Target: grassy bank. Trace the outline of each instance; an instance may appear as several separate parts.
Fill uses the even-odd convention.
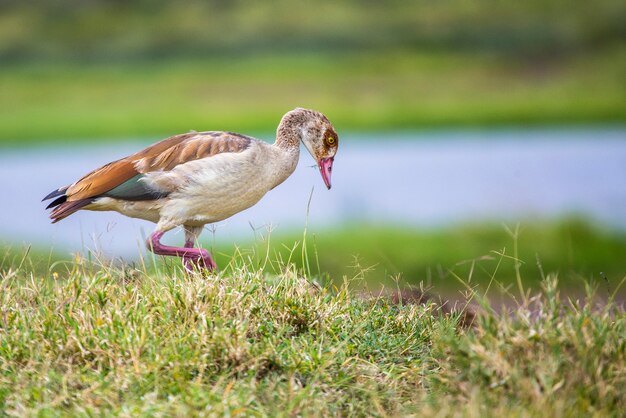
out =
[[[41,142],[149,136],[155,139],[184,131],[214,129],[250,132],[274,130],[283,113],[297,106],[316,108],[328,114],[340,131],[348,129],[410,129],[423,127],[452,126],[600,123],[624,123],[626,119],[623,103],[626,92],[622,75],[626,68],[626,56],[622,47],[612,47],[578,55],[548,58],[522,58],[486,53],[442,52],[417,52],[413,50],[388,50],[371,53],[319,53],[154,61],[119,64],[25,64],[5,65],[0,70],[0,109],[0,145],[24,145]]]
[[[187,276],[161,269],[150,273],[102,267],[92,270],[79,261],[59,275],[34,273],[26,268],[4,270],[0,277],[2,314],[0,324],[0,412],[21,415],[85,414],[90,415],[187,415],[191,414],[272,416],[317,415],[402,416],[406,414],[472,416],[571,416],[590,415],[617,416],[626,406],[624,393],[626,360],[626,319],[624,312],[610,305],[600,309],[582,303],[574,307],[559,303],[553,276],[544,282],[545,292],[518,308],[514,316],[493,313],[486,304],[473,329],[457,328],[457,315],[441,316],[432,304],[394,303],[386,298],[367,300],[350,292],[347,286],[320,288],[285,265],[281,275],[265,275],[242,260],[215,277]]]

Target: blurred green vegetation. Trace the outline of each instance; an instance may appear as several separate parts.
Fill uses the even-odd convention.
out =
[[[425,230],[366,225],[343,226],[336,230],[309,231],[306,235],[259,236],[256,242],[239,241],[236,246],[218,241],[212,245],[207,235],[203,246],[211,248],[219,266],[224,270],[234,260],[249,260],[253,268],[262,268],[270,274],[279,273],[282,266],[292,262],[308,276],[326,277],[338,284],[347,279],[362,277],[369,281],[389,284],[398,279],[404,283],[433,287],[435,292],[450,294],[463,289],[457,277],[485,290],[492,278],[497,282],[490,287],[495,291],[499,290],[498,282],[517,295],[515,265],[517,259],[525,288],[539,290],[542,270],[558,274],[561,288],[568,294],[581,294],[586,282],[598,286],[599,295],[607,295],[607,283],[601,275],[605,275],[612,293],[626,276],[626,235],[594,226],[582,220],[571,219],[558,222],[528,222],[520,225],[516,241],[513,235],[516,227],[491,224],[456,226],[445,229]],[[16,268],[20,265],[33,271],[44,272],[58,260],[69,260],[69,255],[58,252],[41,252],[35,249],[25,258],[25,248],[4,246],[0,260],[0,269]],[[180,267],[176,259],[166,257],[165,262],[175,268]],[[618,294],[622,300],[626,298],[626,287],[622,286]],[[60,263],[54,269],[60,272],[65,264]],[[148,255],[145,262],[151,264],[152,256]],[[518,254],[515,259],[515,240]],[[303,239],[306,249],[303,253]]]
[[[409,51],[387,51],[383,54],[274,56],[200,61],[173,61],[156,65],[145,63],[88,66],[80,65],[15,66],[0,72],[0,84],[4,93],[0,97],[0,144],[20,145],[45,141],[83,140],[87,138],[128,138],[140,136],[162,137],[191,130],[228,130],[242,132],[272,132],[286,111],[299,106],[318,109],[327,114],[340,131],[351,129],[404,129],[428,126],[561,123],[626,122],[625,92],[626,48],[548,63],[521,63],[502,56],[455,53],[416,53]]]
[[[457,278],[480,286],[483,291],[492,279],[517,292],[515,265],[517,259],[526,288],[540,290],[541,271],[557,273],[562,288],[574,294],[583,291],[585,282],[595,283],[606,294],[606,283],[601,273],[605,275],[613,291],[626,275],[626,235],[595,226],[583,220],[569,219],[557,222],[526,222],[520,224],[515,240],[516,225],[498,225],[492,224],[460,225],[444,229],[424,230],[376,225],[343,226],[336,231],[324,230],[313,235],[310,231],[306,239],[308,263],[302,252],[303,236],[270,237],[269,246],[270,260],[289,260],[313,274],[329,275],[332,280],[341,283],[343,275],[350,278],[362,276],[367,280],[389,283],[396,279],[416,285],[420,283],[446,293],[464,288]],[[243,249],[255,249],[248,252],[262,263],[268,251],[266,241],[261,241],[256,246],[239,243]],[[216,250],[218,265],[226,266],[234,251],[218,243]],[[626,288],[622,288],[619,295],[626,296]],[[517,242],[517,258],[515,258],[515,242]]]
[[[600,0],[592,2],[584,0],[527,0],[522,2],[447,0],[384,0],[309,1],[301,0],[271,0],[260,2],[237,0],[199,0],[177,1],[155,0],[87,0],[61,1],[39,0],[4,0],[0,5],[0,59],[4,62],[15,61],[66,60],[99,62],[160,59],[167,57],[206,57],[212,55],[240,55],[252,52],[385,50],[389,48],[483,51],[530,57],[572,54],[622,43],[626,36],[626,7],[621,0]]]
[[[626,7],[622,1],[580,1],[470,2],[462,0],[432,1],[375,1],[315,2],[276,0],[265,2],[233,1],[183,2],[147,1],[132,2],[91,0],[79,2],[5,1],[0,4],[0,145],[101,138],[160,137],[189,130],[219,129],[252,132],[274,130],[283,113],[298,105],[323,110],[340,129],[397,129],[455,125],[621,123],[626,122],[626,28]]]

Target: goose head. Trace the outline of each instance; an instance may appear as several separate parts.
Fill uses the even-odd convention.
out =
[[[317,163],[322,178],[327,188],[331,189],[331,176],[334,157],[338,148],[338,135],[327,117],[323,114],[314,110],[300,108],[296,108],[286,114],[281,122],[282,126],[294,128],[296,134]]]

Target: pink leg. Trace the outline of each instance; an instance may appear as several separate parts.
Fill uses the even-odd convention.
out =
[[[203,249],[196,249],[202,252],[203,256],[200,257],[185,255],[182,256],[185,269],[190,273],[198,270],[205,269],[209,271],[213,271],[217,270],[217,266],[210,254],[207,250]],[[195,243],[193,239],[186,239],[185,243],[184,248],[188,249],[193,248]]]
[[[193,267],[200,268],[204,268],[210,271],[216,270],[217,266],[209,253],[206,249],[198,248],[193,248],[193,241],[185,241],[185,247],[177,247],[167,246],[160,243],[160,240],[165,233],[161,231],[156,231],[152,233],[147,241],[147,248],[157,255],[174,256],[182,257],[186,270],[190,271],[195,271]]]

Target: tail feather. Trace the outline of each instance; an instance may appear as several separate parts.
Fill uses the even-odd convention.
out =
[[[63,219],[84,207],[89,204],[92,203],[93,199],[81,199],[83,200],[71,201],[65,201],[61,203],[51,212],[50,217],[52,219],[52,223],[55,223]]]
[[[55,199],[49,203],[46,209],[53,209],[50,215],[51,220],[53,224],[67,217],[95,200],[91,198],[74,201],[67,201],[68,197],[65,193],[69,187],[62,187],[53,191],[41,200],[44,201],[51,199]]]

